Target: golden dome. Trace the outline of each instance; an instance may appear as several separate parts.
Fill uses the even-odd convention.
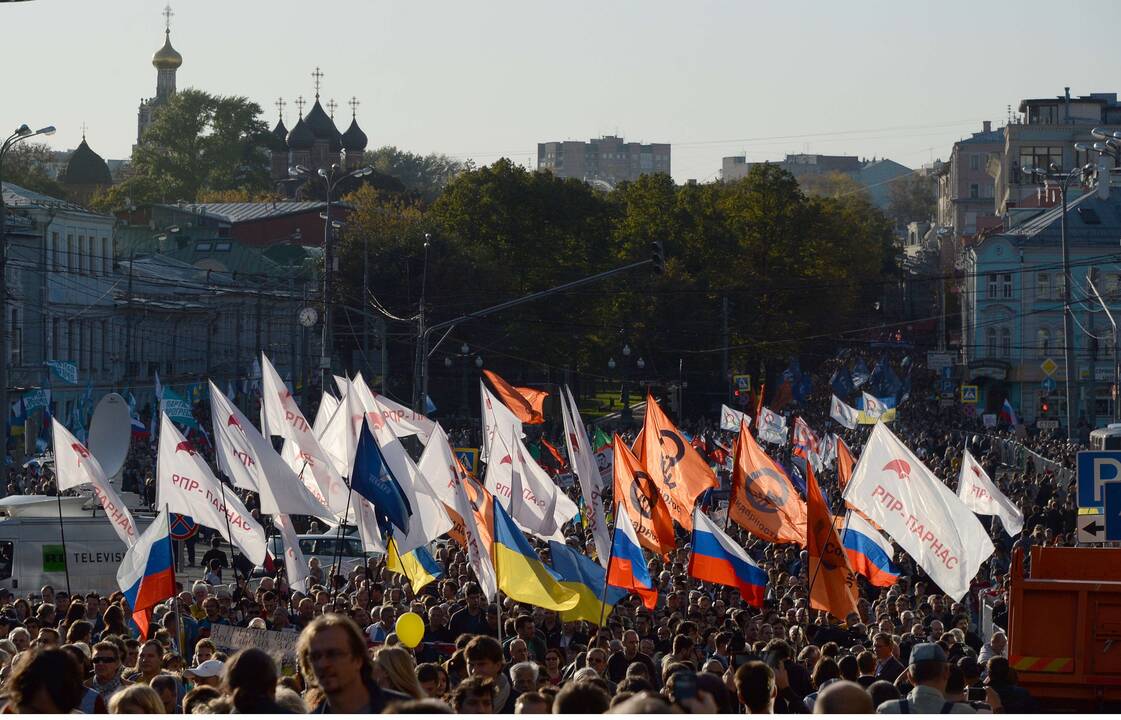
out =
[[[182,65],[182,56],[172,46],[170,42],[170,30],[165,30],[165,42],[162,48],[153,55],[152,64],[158,69],[169,69],[174,70],[178,68]]]

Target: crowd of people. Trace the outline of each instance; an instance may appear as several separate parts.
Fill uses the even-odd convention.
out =
[[[1073,494],[1046,471],[1001,466],[995,443],[1013,437],[1010,431],[989,429],[938,402],[931,376],[915,367],[910,394],[890,428],[953,489],[966,445],[1026,517],[1023,533],[1011,539],[995,518],[981,517],[996,547],[960,603],[944,595],[906,554],[896,552],[900,581],[885,589],[860,580],[858,613],[841,620],[809,607],[806,551],[759,540],[733,524],[728,531],[768,575],[763,607],[745,604],[736,590],[690,578],[688,536],[680,530],[678,549],[665,557],[647,556],[659,599],[651,612],[633,595],[617,603],[602,627],[504,597],[486,599],[461,548],[452,541],[433,549],[443,575],[414,594],[407,577],[388,570],[383,559],[372,557],[346,574],[316,565],[307,593],[289,588],[282,563],[271,577],[224,576],[227,556],[215,547],[216,582],[195,582],[155,609],[148,637],[140,637],[122,593],[71,595],[46,587],[26,597],[0,590],[0,680],[7,709],[20,712],[394,712],[398,713],[921,712],[1030,712],[1037,707],[1010,667],[1004,631],[1010,566],[1015,547],[1075,544]],[[220,647],[210,635],[219,624],[290,633],[294,665],[258,649]],[[828,419],[830,384],[823,380],[801,405],[786,410],[802,416],[815,430],[838,432],[858,457],[869,428],[845,431]],[[1051,437],[1017,437],[1027,448],[1069,467],[1080,445]],[[682,429],[715,447],[732,447],[734,437],[710,418],[681,423]],[[423,642],[411,648],[400,643],[394,623],[406,611],[420,615],[426,624]],[[835,473],[828,468],[817,478],[831,508],[843,508]],[[155,456],[144,447],[130,455],[130,470],[139,487],[153,475],[140,458]],[[565,527],[569,544],[593,554],[594,543],[581,525]],[[981,628],[981,601],[993,607],[993,631]],[[789,463],[789,448],[767,447],[778,462]],[[825,379],[842,359],[824,363],[817,377]],[[719,492],[701,500],[717,514]],[[542,560],[549,562],[548,545],[536,545]]]

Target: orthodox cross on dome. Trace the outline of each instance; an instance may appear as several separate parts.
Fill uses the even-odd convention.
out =
[[[337,108],[337,104],[333,98],[328,101],[327,106],[329,115],[333,121],[335,109]]]
[[[357,108],[360,104],[356,97],[352,97],[348,103],[352,110],[352,119],[356,118],[356,114]]]
[[[283,122],[283,118],[284,110],[286,103],[282,98],[278,97],[275,105],[278,111],[278,114],[281,122]]]
[[[82,137],[83,141],[87,140],[86,139],[87,124],[84,121],[81,125]]]
[[[317,66],[314,72],[311,74],[314,80],[315,90],[315,96],[318,101],[321,82],[321,80],[324,75],[320,70],[321,69]]]
[[[298,110],[300,118],[303,116],[303,108],[306,102],[301,95],[297,97],[296,102],[295,100]]]
[[[170,19],[175,15],[171,8],[170,4],[167,4],[164,9],[162,14],[164,15],[165,19],[165,31],[169,32],[170,28]]]

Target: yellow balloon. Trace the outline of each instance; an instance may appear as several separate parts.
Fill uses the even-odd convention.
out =
[[[415,648],[420,644],[423,638],[425,630],[424,621],[418,614],[411,612],[406,612],[398,617],[396,623],[395,628],[398,639],[401,644],[408,648]]]

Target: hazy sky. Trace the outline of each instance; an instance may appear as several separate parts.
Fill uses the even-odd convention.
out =
[[[337,99],[336,121],[345,129],[351,95],[360,99],[359,120],[373,147],[389,144],[418,153],[441,152],[487,164],[504,155],[524,164],[536,163],[536,142],[620,134],[629,140],[671,143],[674,179],[715,179],[723,156],[745,153],[750,160],[778,159],[790,152],[887,156],[913,168],[948,152],[952,143],[990,120],[999,126],[1024,97],[1060,95],[1067,84],[1074,94],[1121,91],[1120,2],[967,1],[801,2],[536,1],[234,0],[173,1],[172,43],[184,57],[177,86],[247,96],[261,105],[270,126],[276,122],[275,98],[285,97],[288,127],[294,122],[296,96],[314,97],[311,73],[317,65],[324,72],[322,99]],[[126,158],[136,137],[136,105],[156,91],[151,56],[163,43],[163,0],[35,0],[0,4],[0,57],[4,66],[0,127],[57,125],[54,148],[74,148],[85,122],[90,145],[106,158]]]

